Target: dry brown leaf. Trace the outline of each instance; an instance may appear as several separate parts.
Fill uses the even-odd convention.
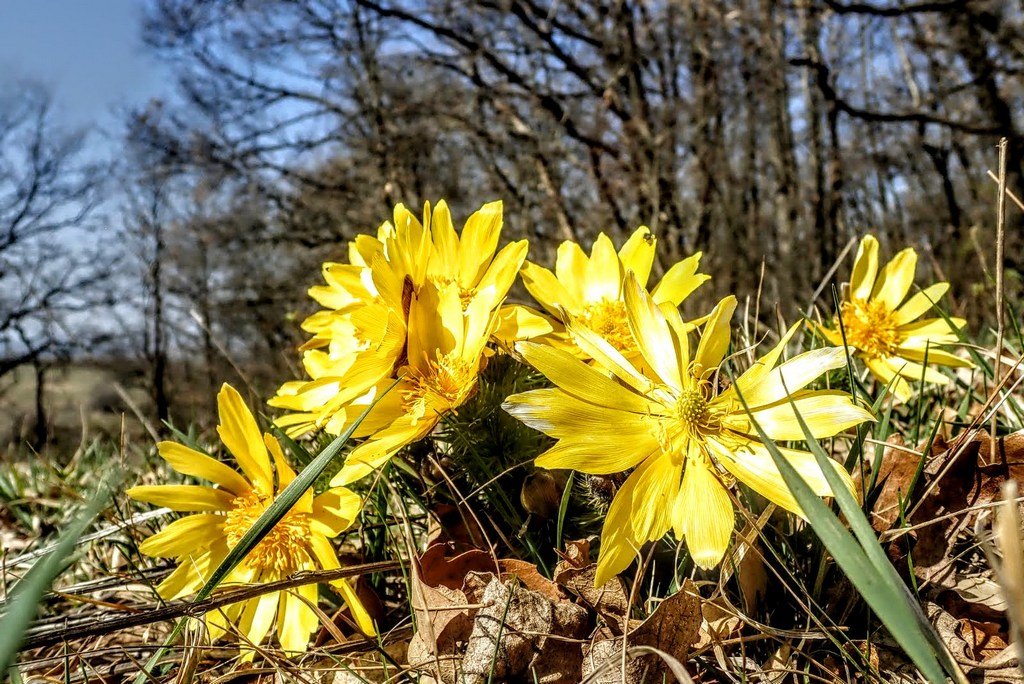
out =
[[[646,646],[658,650],[683,663],[687,662],[690,650],[698,640],[702,621],[701,605],[702,599],[691,581],[687,580],[680,591],[662,601],[648,618],[641,622],[630,620],[630,628],[626,638],[627,647]],[[622,664],[623,638],[606,628],[598,631],[584,653],[583,676],[599,671],[610,659],[612,663],[595,678],[596,682],[624,682],[630,684],[648,681],[660,681],[660,677],[648,678],[651,674],[656,672],[664,674],[665,662],[653,655],[625,655],[625,673]]]
[[[472,625],[472,610],[462,587],[466,575],[473,569],[484,567],[491,559],[483,552],[471,551],[452,558],[445,557],[446,545],[434,545],[412,563],[411,600],[417,627],[409,646],[409,664],[415,666],[429,666],[440,681],[454,681],[456,673],[455,654],[461,651]]]
[[[701,606],[701,624],[697,640],[692,646],[697,649],[702,649],[710,645],[738,635],[743,621],[731,610],[721,605],[718,599],[703,602]]]
[[[547,595],[519,585],[510,579],[500,579],[489,573],[468,578],[467,585],[476,587],[467,591],[467,595],[483,605],[475,615],[462,662],[463,681],[467,684],[477,684],[495,678],[499,681],[534,681],[544,684],[570,684],[580,681],[582,661],[581,641],[588,631],[588,614],[585,609],[567,600],[552,601]]]
[[[871,522],[876,532],[883,532],[891,528],[898,521],[901,500],[905,499],[909,487],[919,464],[919,459],[913,454],[899,448],[904,446],[904,439],[898,434],[893,434],[889,438],[883,451],[881,463],[878,467],[876,484],[881,486],[881,490],[872,508]],[[854,476],[854,480],[859,480],[861,475],[858,471]],[[860,482],[858,481],[856,490],[860,491]]]
[[[917,530],[912,552],[916,576],[923,581],[951,584],[957,580],[951,578],[953,547],[958,532],[969,528],[980,512],[977,508],[991,503],[998,498],[999,489],[1007,479],[1024,479],[1024,431],[1001,438],[997,450],[992,454],[992,441],[984,431],[971,437],[966,433],[947,445],[939,440],[933,449],[934,457],[925,469],[920,491],[927,492],[909,523],[924,526]],[[924,524],[938,519],[936,524]]]
[[[648,655],[638,657],[627,653],[623,663],[623,643],[621,635],[617,636],[605,628],[595,633],[591,643],[584,647],[584,655],[582,667],[582,676],[592,684],[640,684],[653,679],[649,675],[657,665],[654,658]],[[601,668],[606,669],[595,675]]]
[[[503,559],[498,562],[500,574],[496,574],[494,560],[486,553],[476,550],[449,557],[445,553],[454,550],[452,545],[431,546],[414,564],[412,591],[417,630],[410,643],[408,657],[410,666],[428,671],[437,681],[469,683],[487,680],[493,667],[499,681],[536,681],[546,684],[566,684],[579,681],[583,639],[590,628],[588,612],[568,599],[557,585],[539,574],[536,567],[523,561]]]
[[[589,543],[581,541],[567,543],[565,552],[555,568],[554,579],[556,584],[563,587],[602,618],[616,636],[622,634],[622,622],[627,614],[629,602],[625,586],[620,578],[616,577],[599,587],[595,587],[596,565],[589,562]]]
[[[436,545],[450,544],[461,551],[483,548],[487,546],[484,536],[471,512],[464,506],[455,506],[444,504],[437,504],[431,510],[431,514],[428,519],[427,542],[427,548]]]
[[[702,601],[698,592],[691,580],[686,580],[680,591],[662,601],[651,615],[635,630],[631,632],[628,638],[631,645],[644,645],[653,647],[665,652],[683,662],[687,660],[689,651],[698,638],[702,620],[701,605]]]
[[[760,542],[756,534],[750,534],[745,537],[753,541],[746,542],[742,558],[737,566],[735,577],[739,588],[744,609],[747,614],[755,614],[767,589],[768,577],[763,557],[757,548]]]

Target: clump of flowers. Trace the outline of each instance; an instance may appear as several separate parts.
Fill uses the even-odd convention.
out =
[[[149,556],[174,558],[178,567],[156,588],[163,599],[172,600],[194,594],[285,486],[296,477],[275,437],[262,432],[237,391],[225,383],[218,395],[220,422],[217,430],[225,447],[232,454],[240,470],[176,442],[166,441],[158,443],[159,454],[176,472],[205,480],[213,485],[150,485],[134,487],[127,492],[133,499],[189,514],[168,525],[141,543],[140,550]],[[339,568],[341,564],[330,540],[351,526],[363,503],[358,495],[344,487],[333,487],[316,496],[309,490],[231,573],[225,583],[260,584],[282,579],[301,571]],[[287,591],[271,592],[206,613],[205,618],[211,640],[221,638],[232,624],[250,645],[258,646],[276,626],[277,641],[285,651],[303,652],[320,622],[314,608],[319,598],[316,584],[306,584]],[[344,600],[360,630],[369,636],[376,632],[373,622],[348,581],[342,578],[331,583]]]
[[[560,244],[553,271],[526,260],[526,240],[499,247],[503,222],[501,202],[485,204],[457,231],[444,200],[418,218],[400,204],[374,235],[358,235],[349,245],[347,262],[323,265],[324,282],[309,293],[323,308],[302,322],[310,337],[301,349],[306,378],[284,382],[269,403],[285,411],[276,421],[292,438],[351,430],[357,442],[322,494],[308,491],[232,572],[227,582],[262,584],[302,571],[341,565],[331,540],[352,525],[363,503],[347,486],[378,470],[408,446],[428,437],[450,463],[457,461],[459,429],[478,429],[511,454],[512,468],[495,465],[494,454],[472,454],[487,479],[464,503],[535,453],[538,468],[572,470],[595,476],[621,475],[603,522],[595,584],[602,585],[633,563],[644,545],[672,533],[700,569],[716,568],[730,548],[741,484],[788,512],[803,516],[757,428],[773,442],[803,442],[807,429],[815,439],[834,437],[874,417],[847,392],[816,388],[825,373],[845,367],[850,350],[903,401],[911,395],[910,379],[947,382],[924,361],[952,367],[970,365],[941,347],[955,342],[963,319],[922,318],[949,289],[942,282],[909,296],[918,257],[906,248],[879,270],[877,241],[869,235],[860,245],[848,292],[830,325],[816,328],[832,345],[783,358],[800,325],[791,326],[776,345],[733,379],[726,369],[736,297],[724,297],[706,316],[684,321],[679,305],[711,277],[699,272],[700,252],[675,263],[649,288],[658,241],[646,227],[638,228],[617,251],[608,235],[599,234],[588,256],[574,241]],[[181,444],[161,441],[158,452],[178,472],[212,484],[139,486],[128,492],[134,499],[188,513],[142,543],[144,554],[177,559],[177,567],[157,588],[170,600],[193,594],[295,476],[276,438],[261,431],[238,393],[226,384],[219,393],[220,437],[241,471]],[[205,615],[213,639],[233,626],[250,645],[259,645],[274,628],[284,650],[303,651],[318,623],[316,586],[310,585],[233,604]],[[778,449],[819,497],[836,495],[814,454],[791,446]],[[492,354],[505,354],[529,381],[504,385],[480,376]],[[375,626],[348,581],[333,582],[362,633],[373,635]],[[539,306],[504,304],[518,273]],[[545,497],[565,516],[572,489],[553,486]],[[840,463],[828,462],[845,487],[853,491],[853,480]],[[530,440],[506,439],[516,428]],[[502,491],[505,514],[515,500]],[[496,417],[505,427],[479,427]]]
[[[362,409],[353,411],[354,402],[377,386],[405,373],[407,367],[420,378],[430,376],[429,363],[409,350],[424,349],[432,356],[436,351],[420,343],[416,336],[440,337],[438,331],[424,330],[422,319],[415,329],[411,320],[415,302],[440,300],[457,302],[460,313],[472,311],[475,321],[491,331],[491,319],[511,286],[526,255],[527,243],[524,239],[498,249],[502,226],[502,202],[490,202],[469,217],[459,235],[455,229],[447,205],[443,200],[433,209],[426,203],[422,223],[401,204],[394,209],[394,222],[381,225],[376,236],[360,235],[349,245],[349,264],[329,263],[323,267],[327,285],[312,288],[309,294],[326,308],[307,319],[302,326],[314,335],[304,347],[304,367],[312,380],[286,382],[269,404],[290,411],[277,422],[294,436],[320,429],[339,435]],[[461,379],[471,386],[475,380],[475,370]],[[450,314],[441,324],[461,327]],[[370,419],[366,424],[373,425],[380,420]]]
[[[831,344],[848,346],[855,357],[859,358],[873,375],[901,401],[907,401],[913,394],[909,381],[921,381],[942,385],[948,383],[948,378],[923,363],[951,367],[970,367],[971,363],[940,347],[959,341],[957,331],[967,323],[963,318],[923,318],[948,291],[950,284],[943,282],[933,284],[908,297],[915,276],[917,255],[913,247],[902,250],[879,271],[878,242],[872,235],[863,238],[859,246],[847,293],[829,327],[818,326],[818,330]]]
[[[644,363],[636,364],[627,359],[608,338],[569,315],[567,331],[599,368],[591,367],[560,348],[526,342],[517,344],[517,351],[556,386],[510,396],[504,406],[509,413],[559,441],[536,459],[537,465],[600,475],[632,471],[613,499],[604,524],[596,581],[598,586],[629,566],[645,542],[659,539],[670,530],[687,545],[696,564],[707,569],[718,565],[728,547],[734,525],[734,508],[729,493],[731,480],[739,480],[786,510],[802,513],[764,445],[752,436],[754,419],[772,440],[801,440],[805,437],[796,417],[799,412],[816,438],[830,437],[872,418],[871,413],[853,403],[848,393],[803,389],[827,371],[846,364],[842,348],[815,349],[778,364],[795,327],[770,352],[723,390],[720,367],[730,343],[730,320],[736,305],[734,297],[723,299],[710,314],[696,349],[691,352],[686,326],[675,308],[661,308],[631,274],[624,281],[626,321]],[[782,452],[820,496],[833,494],[811,453],[786,448]],[[836,463],[836,471],[852,489],[848,474]]]

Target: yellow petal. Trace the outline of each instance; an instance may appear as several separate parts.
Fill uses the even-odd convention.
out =
[[[908,382],[897,374],[884,359],[878,358],[870,359],[866,358],[864,361],[870,372],[885,386],[890,386],[890,390],[900,402],[907,402],[913,395],[913,390]]]
[[[190,515],[174,521],[141,543],[138,549],[144,554],[155,557],[177,557],[189,554],[208,544],[211,537],[219,536],[222,532],[222,527],[225,520],[225,516],[209,513]]]
[[[358,595],[347,579],[343,579],[331,584],[338,589],[354,620],[360,631],[367,636],[373,636],[377,634],[375,624],[369,613],[359,599]]]
[[[653,389],[653,383],[635,368],[633,364],[605,339],[585,326],[566,312],[564,316],[566,327],[576,345],[599,365],[616,376],[619,380],[645,395]]]
[[[703,253],[698,252],[693,255],[673,265],[665,274],[651,293],[654,300],[659,304],[669,302],[678,307],[688,296],[705,282],[710,280],[710,276],[696,273]]]
[[[637,465],[660,450],[660,445],[657,440],[650,436],[640,436],[626,442],[609,438],[590,438],[575,440],[564,439],[537,457],[535,462],[538,467],[549,469],[573,469],[583,473],[601,475],[622,472]]]
[[[869,297],[874,287],[878,269],[878,242],[873,236],[867,235],[862,238],[855,260],[850,282],[850,298],[863,300]]]
[[[896,311],[895,318],[896,325],[903,326],[931,310],[949,289],[949,283],[941,282],[932,285],[913,295]]]
[[[480,280],[487,266],[493,257],[501,234],[503,218],[503,206],[501,201],[495,201],[484,205],[470,216],[463,229],[461,237],[459,281],[462,286],[468,288],[476,285]]]
[[[969,360],[961,358],[950,352],[928,346],[926,350],[926,344],[919,345],[904,345],[899,348],[899,354],[909,360],[920,362],[924,362],[927,356],[928,364],[936,364],[951,367],[958,367],[969,368],[974,366]]]
[[[376,634],[375,626],[371,617],[359,600],[358,596],[347,579],[339,579],[331,582],[332,586],[339,590],[345,603],[348,607],[359,629],[367,636],[372,636]],[[315,557],[321,568],[328,570],[336,569],[341,567],[334,549],[325,537],[314,534],[310,540],[310,545]]]
[[[619,251],[618,255],[624,269],[633,273],[640,286],[646,288],[655,256],[657,240],[648,227],[642,225],[634,232]]]
[[[957,331],[967,323],[963,318],[951,318],[949,322],[941,318],[931,318],[903,325],[897,329],[903,340],[900,344],[911,342],[923,347],[925,342],[930,341],[932,345],[959,342]]]
[[[409,311],[408,334],[408,357],[410,365],[426,370],[428,362],[452,350],[461,348],[464,332],[463,314],[459,290],[454,287],[437,287],[427,282],[413,298]]]
[[[201,478],[218,485],[236,495],[247,493],[251,488],[248,482],[238,473],[228,466],[206,455],[178,443],[167,441],[162,441],[157,444],[159,454],[176,471],[184,475]]]
[[[550,271],[528,261],[523,264],[521,271],[522,281],[527,290],[545,310],[556,315],[561,307],[571,311],[579,311],[582,307],[582,302],[578,295],[571,291]]]
[[[834,329],[826,327],[816,322],[812,321],[811,324],[813,331],[819,335],[832,346],[843,346],[844,342],[842,332],[838,329]]]
[[[708,440],[708,444],[718,462],[732,475],[768,500],[793,513],[803,516],[803,512],[793,496],[766,447],[760,442],[741,440],[730,443]],[[833,492],[812,453],[786,448],[778,448],[782,455],[799,473],[815,494],[819,496],[832,496]],[[853,481],[841,464],[829,459],[830,464],[849,490],[853,492]]]
[[[294,480],[296,475],[294,471],[287,462],[277,439],[271,435],[265,434],[265,443],[273,458],[278,478],[277,492],[280,492]],[[311,513],[313,500],[313,490],[308,488],[295,504],[293,510],[304,513]]]
[[[658,425],[648,414],[625,411],[614,406],[598,405],[575,397],[558,388],[543,388],[510,396],[501,406],[504,410],[529,426],[557,439],[569,438],[582,440],[612,438],[618,435],[625,439],[632,439],[652,434]]]
[[[481,292],[489,292],[489,298],[488,309],[493,309],[505,298],[524,262],[528,249],[528,241],[523,240],[511,243],[502,249],[493,259],[476,288]]]
[[[847,393],[828,391],[805,391],[792,394],[791,400],[782,400],[771,406],[752,410],[752,416],[773,441],[805,440],[805,436],[797,418],[798,414],[815,438],[819,439],[833,436],[861,423],[874,420],[873,414],[863,408],[854,404]],[[747,416],[736,415],[740,423],[747,423]],[[752,427],[741,431],[751,434],[755,433]]]
[[[781,338],[778,344],[758,359],[736,380],[745,399],[750,388],[755,387],[766,379],[784,353],[789,342],[800,327],[802,322],[794,323]]]
[[[665,384],[677,390],[681,390],[680,360],[678,356],[677,339],[672,333],[666,319],[648,294],[632,274],[628,274],[623,285],[628,319],[632,333],[644,358]]]
[[[949,378],[936,370],[908,360],[903,358],[893,357],[889,357],[882,360],[894,372],[906,378],[911,382],[919,382],[923,379],[926,382],[937,384],[948,384]]]
[[[719,302],[714,309],[704,329],[699,343],[693,361],[701,366],[703,370],[712,370],[719,367],[728,349],[731,336],[731,319],[736,306],[736,298],[730,295]]]
[[[256,646],[260,645],[264,640],[274,624],[277,613],[280,592],[270,592],[248,601],[245,609],[246,613],[241,621],[244,626],[243,632],[250,643]]]
[[[450,211],[445,201],[441,200],[437,205],[431,217],[431,234],[434,244],[435,259],[431,266],[433,271],[435,262],[439,271],[446,271],[449,275],[459,269],[460,247],[460,240],[457,234],[452,221]]]
[[[634,492],[638,476],[635,471],[626,480],[615,495],[610,506],[602,529],[600,547],[595,578],[595,587],[600,587],[630,565],[639,553],[642,543],[634,538],[631,518]]]
[[[554,273],[560,286],[564,288],[573,299],[572,305],[565,303],[564,307],[574,311],[586,300],[585,287],[587,268],[589,259],[578,243],[570,241],[565,241],[559,245],[557,252]],[[548,309],[553,313],[557,313],[557,309]],[[543,305],[543,300],[537,299]]]
[[[362,499],[358,494],[344,487],[334,487],[316,496],[313,501],[311,527],[327,537],[334,537],[350,527],[357,518],[362,506]]]
[[[632,521],[634,538],[638,540],[658,540],[671,528],[673,507],[680,489],[680,479],[683,469],[680,463],[675,463],[670,455],[662,453],[647,460],[637,471],[638,478],[633,495],[633,510]]]
[[[231,509],[234,496],[229,492],[209,487],[192,485],[146,485],[131,488],[126,492],[128,496],[136,500],[171,509],[171,510],[188,512],[195,511],[222,511]]]
[[[345,603],[348,607],[357,625],[364,635],[371,636],[376,634],[374,622],[359,599],[357,594],[347,579],[339,579],[331,582],[332,586],[338,589]],[[326,570],[336,569],[341,567],[334,549],[325,537],[314,534],[310,540],[310,545],[316,559],[322,568]]]
[[[207,635],[211,642],[215,642],[227,634],[232,625],[236,622],[239,615],[245,604],[240,602],[218,608],[206,613],[204,616],[207,628]]]
[[[623,410],[642,413],[655,409],[656,405],[643,396],[631,391],[566,351],[537,343],[521,342],[515,346],[519,354],[532,366],[539,371],[554,384],[568,393],[592,404],[618,407]]]
[[[763,376],[763,368],[749,379],[746,372],[737,379],[735,391],[740,394],[751,409],[773,404],[800,390],[828,371],[847,366],[846,356],[842,347],[826,347],[805,352],[794,357]]]
[[[913,282],[917,261],[917,253],[911,248],[906,248],[897,254],[883,269],[872,291],[871,299],[883,302],[889,310],[895,310],[906,296]]]
[[[416,423],[410,423],[411,418],[405,417],[396,420],[394,424],[376,434],[371,438],[354,449],[349,455],[344,466],[331,481],[331,487],[348,485],[380,468],[396,453],[405,446],[429,434],[441,417],[432,415],[422,418]]]
[[[614,301],[618,300],[620,296],[623,273],[621,264],[611,239],[602,232],[595,241],[591,251],[591,257],[586,269],[584,289],[585,293],[585,299],[589,302],[595,302],[603,300]]]
[[[273,435],[265,434],[264,439],[265,445],[272,456],[278,479],[278,490],[280,491],[294,480],[296,475],[294,471],[287,462],[279,443]]]
[[[172,600],[193,594],[197,591],[202,584],[202,580],[192,566],[192,559],[204,558],[209,554],[192,554],[190,558],[180,563],[157,587],[157,593],[163,600]]]
[[[304,652],[308,645],[310,633],[306,628],[308,621],[307,615],[312,614],[315,620],[316,615],[298,596],[288,591],[281,591],[278,610],[277,629],[278,640],[282,649],[286,652],[295,653]]]
[[[263,435],[253,416],[237,391],[225,382],[218,395],[218,401],[220,420],[218,431],[222,441],[235,458],[243,472],[254,485],[268,493],[273,491],[271,465],[263,440]]]
[[[683,530],[687,546],[694,561],[700,568],[711,569],[718,565],[728,548],[734,526],[734,512],[728,492],[716,476],[711,471],[703,458],[687,459],[678,496],[682,499],[681,507],[676,509],[681,517],[678,524]]]
[[[515,342],[533,339],[552,334],[556,328],[562,329],[562,324],[528,307],[520,305],[504,305],[499,310],[499,324],[494,334],[495,339],[508,350],[514,347]]]

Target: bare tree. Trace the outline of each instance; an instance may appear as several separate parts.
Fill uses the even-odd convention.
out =
[[[377,226],[397,200],[413,205],[445,196],[459,213],[495,196],[505,200],[508,235],[531,238],[531,258],[544,262],[562,239],[589,241],[601,230],[619,239],[641,223],[652,227],[661,242],[659,269],[697,249],[716,278],[699,296],[756,292],[763,261],[784,275],[765,282],[766,303],[798,301],[814,290],[848,243],[867,230],[887,241],[932,248],[962,292],[977,292],[985,277],[972,258],[971,227],[988,218],[993,188],[984,173],[999,135],[1012,138],[1012,170],[1024,163],[1018,112],[1024,104],[1024,13],[994,0],[899,2],[728,0],[712,3],[512,0],[267,0],[226,3],[150,0],[145,27],[146,41],[178,73],[180,99],[133,130],[132,139],[187,175],[189,216],[176,223],[169,268],[184,288],[171,306],[201,309],[208,336],[176,336],[207,360],[221,330],[241,357],[279,365],[295,331],[281,322],[302,317],[303,288],[314,282],[320,261],[344,257],[346,238]]]

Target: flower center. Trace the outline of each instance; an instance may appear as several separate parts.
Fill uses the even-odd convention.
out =
[[[674,407],[670,409],[671,421],[668,427],[667,435],[669,443],[679,439],[688,440],[695,439],[700,440],[721,430],[721,408],[712,408],[712,401],[717,394],[713,373],[700,372],[699,365],[692,364],[690,370],[694,382],[690,387],[681,391],[675,399]]]
[[[588,304],[579,317],[580,321],[589,329],[597,333],[620,352],[630,352],[636,349],[628,323],[628,315],[623,301],[603,299],[596,302]]]
[[[282,577],[293,573],[300,569],[302,560],[306,555],[305,542],[309,534],[309,514],[292,511],[287,514],[259,543],[246,557],[245,562],[261,573],[270,572]],[[234,547],[271,503],[272,497],[260,494],[254,490],[233,499],[233,507],[227,514],[223,528],[229,547]]]
[[[677,402],[677,412],[680,420],[692,428],[700,426],[706,422],[709,413],[708,406],[708,402],[699,389],[685,390]]]
[[[435,361],[430,361],[425,372],[410,369],[408,378],[411,385],[403,394],[403,406],[416,417],[420,417],[429,412],[441,414],[461,406],[472,394],[476,388],[478,361],[465,359],[453,352]]]
[[[893,312],[886,308],[882,302],[875,300],[855,300],[842,303],[840,310],[841,319],[847,343],[861,350],[869,356],[876,357],[893,355],[899,342],[899,336]]]

